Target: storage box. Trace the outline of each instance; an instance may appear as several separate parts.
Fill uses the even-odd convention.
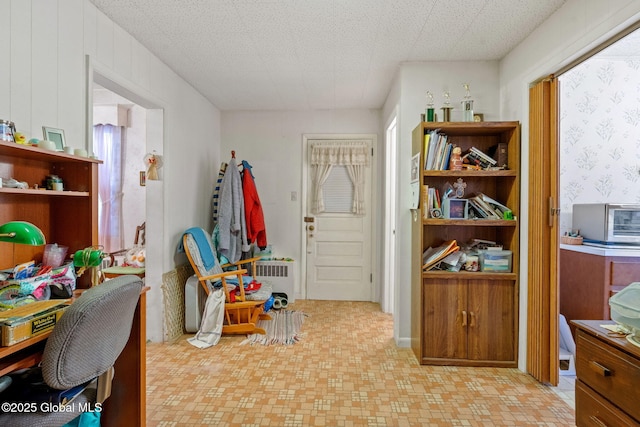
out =
[[[629,285],[619,292],[613,295],[609,300],[611,319],[626,327],[636,336],[640,336],[640,282],[634,282]]]
[[[479,251],[480,270],[484,272],[489,272],[510,273],[512,270],[512,251],[508,250],[494,250],[489,249],[485,250]]]
[[[68,305],[68,300],[48,300],[46,301],[37,301],[12,309],[0,312],[0,341],[2,346],[8,346],[13,345],[34,336],[39,335],[53,328]]]

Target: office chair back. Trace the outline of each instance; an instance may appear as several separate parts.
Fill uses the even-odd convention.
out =
[[[87,290],[69,307],[61,317],[48,338],[44,350],[41,363],[42,378],[51,389],[65,390],[84,384],[98,377],[97,388],[88,387],[75,398],[72,410],[41,412],[26,412],[0,413],[0,425],[16,427],[48,427],[61,426],[73,420],[81,414],[82,407],[102,401],[110,392],[110,384],[113,373],[112,367],[128,341],[133,323],[135,311],[143,285],[142,281],[139,277],[130,275],[117,277]]]
[[[46,344],[41,365],[44,379],[51,388],[67,389],[84,383],[104,373],[113,365],[125,346],[129,338],[136,306],[143,286],[141,279],[135,276],[122,276],[86,290],[65,312],[54,329]]]

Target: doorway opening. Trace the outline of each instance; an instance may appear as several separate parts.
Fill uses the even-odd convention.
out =
[[[585,240],[600,239],[586,230],[577,230],[573,220],[574,205],[598,203],[640,204],[640,139],[637,134],[637,127],[640,123],[637,90],[640,86],[640,30],[639,28],[559,75],[559,134],[558,142],[559,174],[558,178],[560,207],[559,234],[579,232]],[[640,272],[640,253],[590,242],[586,245],[560,244],[559,259],[559,312],[568,320],[610,320],[608,298],[628,285]],[[627,273],[621,277],[619,272],[622,267]],[[579,294],[586,297],[576,298]],[[576,266],[582,267],[576,272]]]
[[[93,91],[93,150],[103,162],[99,167],[100,182],[99,189],[99,243],[110,253],[132,248],[135,238],[136,228],[146,221],[146,181],[140,177],[144,175],[143,160],[146,149],[146,109],[94,82]]]
[[[114,74],[93,61],[88,55],[86,59],[87,75],[87,116],[88,120],[86,133],[87,151],[95,152],[93,145],[93,85],[96,84],[124,98],[146,110],[144,144],[142,149],[146,152],[157,152],[160,156],[164,151],[164,113],[161,102],[155,99],[153,95]],[[145,280],[149,285],[162,283],[163,261],[167,256],[164,241],[164,189],[162,169],[158,180],[146,180],[144,188],[144,196],[141,202],[144,206],[145,218]],[[161,342],[168,338],[164,330],[162,294],[158,286],[152,286],[147,295],[147,339],[153,342]],[[137,179],[140,184],[140,171],[145,170],[143,158],[133,159],[132,171],[126,171],[134,175],[133,181]],[[136,227],[141,224],[136,224],[126,231],[134,234],[124,243],[129,244],[135,240]]]

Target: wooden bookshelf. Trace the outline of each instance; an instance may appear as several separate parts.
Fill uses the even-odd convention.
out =
[[[420,364],[511,367],[517,367],[518,319],[519,211],[520,203],[520,126],[517,122],[443,123],[422,122],[413,131],[413,155],[420,154],[420,165],[425,165],[424,140],[427,133],[436,129],[447,135],[448,141],[460,147],[463,153],[474,146],[486,153],[499,143],[506,143],[508,148],[508,168],[504,170],[422,170],[420,184],[440,189],[460,178],[466,183],[465,197],[480,192],[509,207],[514,215],[514,220],[492,219],[465,219],[423,218],[422,202],[417,210],[417,220],[412,224],[412,348]],[[512,271],[508,273],[422,270],[422,254],[428,247],[434,247],[453,239],[460,245],[475,239],[495,241],[512,252]]]

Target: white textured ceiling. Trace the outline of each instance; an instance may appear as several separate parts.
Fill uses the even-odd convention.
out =
[[[497,60],[502,58],[563,4],[566,0],[91,0],[94,5],[129,33],[222,110],[305,110],[310,109],[381,108],[400,63],[414,61]]]

